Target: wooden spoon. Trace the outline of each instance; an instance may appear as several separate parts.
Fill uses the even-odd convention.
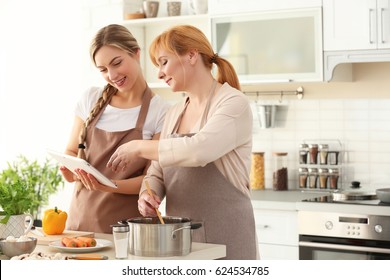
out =
[[[155,210],[159,219],[161,223],[161,224],[165,224],[164,220],[163,219],[160,212],[156,207]],[[145,183],[147,190],[148,194],[153,197],[153,193],[151,191],[148,181],[145,181]]]

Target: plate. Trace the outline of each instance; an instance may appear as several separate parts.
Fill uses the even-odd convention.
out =
[[[112,243],[110,240],[100,239],[95,239],[97,244],[93,247],[66,247],[62,244],[61,240],[54,241],[50,243],[49,242],[49,247],[55,248],[60,250],[64,252],[75,253],[81,253],[98,251],[99,250],[112,245]]]

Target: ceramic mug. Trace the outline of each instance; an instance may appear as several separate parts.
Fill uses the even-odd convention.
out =
[[[16,238],[21,237],[19,236],[25,235],[30,231],[33,225],[34,219],[31,214],[22,214],[18,215],[11,215],[10,218],[6,224],[1,224],[0,222],[0,238],[7,238],[8,236],[12,236]],[[0,220],[4,218],[4,216],[0,216]],[[29,221],[27,225],[27,223],[28,219]]]

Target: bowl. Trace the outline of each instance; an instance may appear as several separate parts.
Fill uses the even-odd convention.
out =
[[[379,189],[376,189],[376,193],[378,198],[381,202],[388,203],[390,203],[390,188],[383,188]]]
[[[0,239],[0,248],[3,254],[10,258],[20,255],[25,254],[32,253],[36,247],[37,243],[37,238],[31,237],[29,237],[29,240],[25,241],[6,241],[4,238]]]

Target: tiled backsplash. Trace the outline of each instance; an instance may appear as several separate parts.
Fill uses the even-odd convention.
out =
[[[299,160],[298,156],[299,146],[304,140],[313,139],[319,144],[324,143],[331,138],[341,141],[344,152],[341,157],[342,188],[350,187],[350,181],[360,181],[363,188],[374,189],[379,187],[390,186],[390,99],[366,99],[342,100],[338,99],[328,100],[293,100],[277,107],[274,128],[261,129],[258,120],[255,109],[255,104],[253,104],[254,117],[253,130],[254,134],[253,143],[253,151],[260,151],[265,152],[265,189],[272,189],[272,168],[271,163],[272,151],[288,152],[288,163],[289,189],[298,189],[298,176]]]

